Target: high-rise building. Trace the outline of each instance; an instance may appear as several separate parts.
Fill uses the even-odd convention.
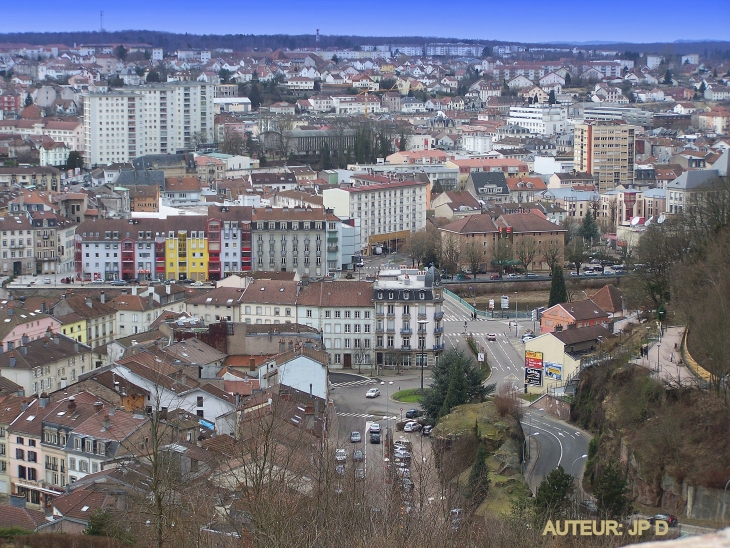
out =
[[[175,82],[148,85],[111,91],[107,93],[91,93],[84,96],[84,163],[86,167],[127,162],[138,156],[146,154],[159,154],[172,153],[193,147],[195,142],[212,140],[214,127],[214,111],[213,107],[214,85],[196,82]]]
[[[596,122],[575,125],[574,134],[574,167],[576,171],[590,173],[597,181],[599,192],[608,191],[620,185],[632,184],[634,180],[634,165],[635,153],[634,144],[636,127],[620,122]]]

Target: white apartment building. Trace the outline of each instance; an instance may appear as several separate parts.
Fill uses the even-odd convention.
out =
[[[402,368],[427,366],[437,363],[444,348],[443,321],[443,289],[439,273],[433,266],[425,271],[410,269],[380,271],[373,288],[373,298],[375,306],[375,361],[378,367]]]
[[[332,96],[332,108],[334,108],[336,114],[364,114],[366,113],[371,114],[383,112],[380,101],[377,96],[372,95],[370,96]]]
[[[517,106],[510,107],[510,115],[508,119],[508,124],[513,124],[527,129],[532,133],[543,135],[554,135],[564,133],[567,128],[567,108],[553,105],[533,105],[525,107]]]
[[[200,82],[174,82],[159,84],[153,84],[127,89],[115,90],[108,93],[91,93],[84,96],[84,162],[86,167],[126,162],[140,155],[172,153],[191,147],[194,139],[200,136],[203,140],[212,139],[214,127],[214,85]]]
[[[360,241],[361,249],[368,253],[371,245],[404,238],[410,233],[424,229],[426,225],[427,193],[429,189],[429,182],[404,181],[381,184],[365,185],[357,187],[327,189],[323,191],[324,208],[332,209],[335,215],[341,218],[360,219]]]

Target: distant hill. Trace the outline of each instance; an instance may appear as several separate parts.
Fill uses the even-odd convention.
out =
[[[258,35],[248,34],[202,35],[141,30],[110,31],[106,31],[0,33],[0,43],[26,43],[34,45],[51,44],[64,44],[69,46],[85,43],[148,43],[155,47],[162,47],[167,52],[188,48],[215,49],[230,49],[237,51],[315,47],[315,35]],[[605,42],[583,43],[579,42],[521,43],[529,47],[591,47],[621,51],[627,50],[641,53],[654,52],[666,54],[709,53],[730,59],[730,41],[679,41],[660,43],[615,43]],[[500,44],[521,44],[517,42],[489,40],[472,40],[443,37],[409,36],[380,37],[347,35],[320,35],[320,48],[356,48],[363,45],[400,44],[424,44],[430,42],[450,42],[479,43],[489,47]]]

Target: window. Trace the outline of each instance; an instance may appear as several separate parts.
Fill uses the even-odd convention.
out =
[[[79,470],[82,472],[88,472],[88,462],[84,460],[80,460],[79,463]]]
[[[197,399],[197,407],[203,407],[203,398],[202,396],[198,396]]]
[[[88,439],[86,440],[85,441],[85,452],[89,453],[93,453],[93,440],[89,439]]]
[[[27,479],[33,481],[37,481],[37,472],[35,468],[30,468],[30,466],[27,470]]]
[[[331,312],[330,310],[326,310],[325,313],[325,318],[329,319],[330,317],[331,319]]]
[[[388,336],[387,339],[388,344],[388,348],[394,348],[394,337],[392,336]]]
[[[307,309],[306,312],[306,317],[308,318],[312,318],[312,311],[311,309]]]
[[[19,460],[25,460],[25,453],[23,449],[17,448],[16,449],[16,459]]]
[[[37,453],[34,451],[28,451],[27,456],[27,461],[30,462],[37,462]]]

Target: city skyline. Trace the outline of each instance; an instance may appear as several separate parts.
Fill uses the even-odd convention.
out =
[[[662,2],[652,0],[642,3],[618,0],[612,3],[610,10],[585,10],[585,4],[576,0],[564,0],[546,9],[544,3],[530,0],[517,4],[487,4],[473,0],[462,3],[457,10],[443,12],[443,3],[421,2],[416,10],[406,5],[389,6],[387,11],[357,8],[325,0],[306,4],[299,2],[280,2],[275,9],[270,5],[243,5],[228,1],[218,3],[210,13],[201,12],[200,5],[189,0],[149,2],[131,0],[122,5],[82,0],[69,4],[41,0],[32,5],[12,4],[6,7],[0,32],[45,32],[98,31],[102,24],[100,12],[104,11],[103,28],[108,31],[136,29],[197,34],[314,34],[318,27],[323,35],[392,36],[428,36],[463,39],[512,41],[524,43],[595,42],[636,43],[721,40],[726,33],[722,17],[695,19],[681,17],[680,2]]]

